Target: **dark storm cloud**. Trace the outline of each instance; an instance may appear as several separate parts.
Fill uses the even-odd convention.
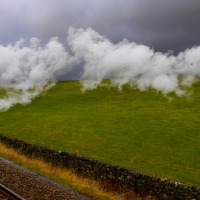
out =
[[[59,36],[62,42],[65,41],[68,28],[71,26],[78,28],[84,28],[91,27],[114,42],[117,42],[125,38],[129,40],[148,45],[158,50],[166,51],[169,50],[181,51],[187,48],[200,44],[199,36],[200,32],[199,19],[200,21],[200,1],[196,0],[169,0],[165,1],[155,0],[100,0],[57,0],[28,0],[30,1],[23,0],[19,1],[15,0],[0,0],[0,43],[6,43],[13,42],[22,37],[27,39],[33,36],[37,36],[43,40],[47,40],[53,36]]]

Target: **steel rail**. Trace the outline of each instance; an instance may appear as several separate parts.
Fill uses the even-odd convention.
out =
[[[0,185],[0,192],[4,194],[9,200],[26,200],[20,196],[5,186],[1,184]]]

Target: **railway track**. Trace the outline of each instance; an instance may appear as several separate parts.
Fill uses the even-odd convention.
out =
[[[10,200],[26,200],[20,196],[5,186],[1,184],[0,185],[0,193],[2,193],[6,198],[3,199]]]

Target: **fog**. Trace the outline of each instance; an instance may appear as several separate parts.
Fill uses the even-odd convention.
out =
[[[200,46],[196,46],[179,53],[178,55],[174,55],[170,52],[166,53],[157,52],[145,45],[138,44],[134,42],[130,42],[125,39],[120,42],[116,43],[111,42],[107,37],[101,35],[91,28],[83,29],[70,28],[67,37],[67,50],[60,41],[55,37],[50,39],[47,44],[42,45],[39,39],[35,37],[26,42],[22,39],[11,45],[0,45],[0,85],[1,89],[0,110],[6,110],[18,103],[23,104],[30,103],[32,99],[55,84],[64,73],[66,75],[82,65],[79,78],[82,84],[82,90],[93,89],[102,84],[103,79],[111,79],[111,85],[121,89],[124,84],[129,84],[133,89],[137,88],[143,91],[152,88],[166,95],[172,92],[179,96],[187,94],[187,88],[191,86],[195,77],[200,75]]]

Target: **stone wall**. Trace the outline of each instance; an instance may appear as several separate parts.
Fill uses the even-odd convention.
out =
[[[41,159],[55,166],[59,166],[73,170],[74,172],[83,176],[97,180],[107,184],[124,188],[130,189],[137,193],[144,195],[151,195],[156,197],[159,199],[194,200],[200,200],[200,190],[194,186],[188,187],[175,182],[170,181],[166,179],[164,180],[157,178],[141,174],[122,167],[114,166],[84,157],[74,154],[53,150],[46,147],[32,144],[14,138],[10,138],[0,134],[0,141],[9,147],[18,150],[22,153],[29,157],[36,157]]]

